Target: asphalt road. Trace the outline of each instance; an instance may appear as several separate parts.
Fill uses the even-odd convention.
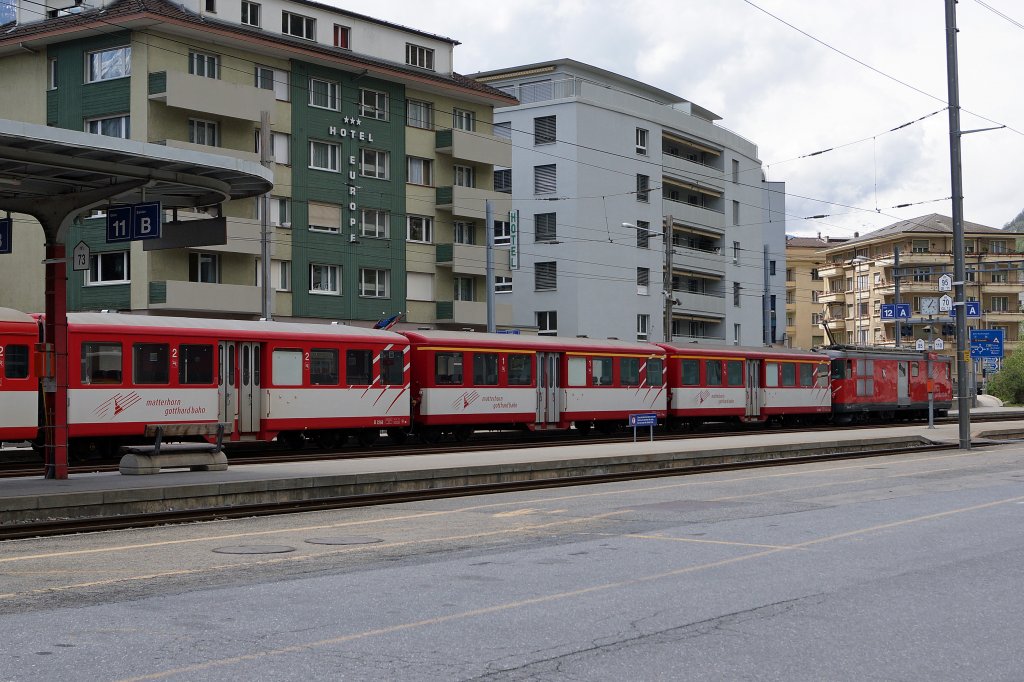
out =
[[[1024,680],[1024,446],[1010,445],[992,449],[909,455],[318,513],[0,543],[0,680]]]

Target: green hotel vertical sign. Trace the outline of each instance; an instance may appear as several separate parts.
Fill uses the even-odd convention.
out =
[[[518,210],[509,211],[510,241],[510,268],[514,270],[519,270],[518,235],[518,220],[519,214]]]

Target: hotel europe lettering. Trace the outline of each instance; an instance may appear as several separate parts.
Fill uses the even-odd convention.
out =
[[[328,135],[359,141],[374,142],[372,132],[349,128],[330,126],[328,130]],[[350,212],[348,223],[351,228],[356,229],[358,222],[358,206],[354,199],[349,201],[348,208]],[[349,161],[350,169],[348,173],[349,180],[353,182],[357,180],[358,170],[358,161],[355,155],[349,155]],[[361,118],[345,116],[343,120],[344,124],[349,125],[362,126]],[[358,187],[350,182],[348,186],[348,194],[351,198],[356,196]]]

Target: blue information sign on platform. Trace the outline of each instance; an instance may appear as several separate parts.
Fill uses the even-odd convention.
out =
[[[111,243],[131,241],[132,206],[119,206],[107,208],[106,237],[106,242]]]
[[[657,426],[657,413],[641,413],[639,414],[629,414],[629,427],[640,427]]]
[[[911,307],[909,303],[901,303],[899,304],[882,304],[880,308],[880,315],[883,320],[902,320],[911,318]]]
[[[981,301],[965,301],[966,318],[981,318]],[[956,318],[956,305],[949,312],[950,317]]]
[[[12,227],[13,221],[9,218],[4,219],[0,219],[0,254],[12,254]]]
[[[995,329],[972,329],[970,332],[970,353],[972,358],[1002,358],[1004,354],[1004,331]]]
[[[114,207],[107,209],[106,242],[111,243],[159,238],[161,234],[161,206],[160,201],[140,204]]]

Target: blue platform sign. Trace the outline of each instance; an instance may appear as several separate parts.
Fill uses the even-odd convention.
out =
[[[131,241],[132,206],[119,206],[107,208],[106,237],[106,242],[111,243]]]
[[[0,219],[0,254],[12,254],[12,229],[13,221],[9,218],[4,219]]]
[[[161,237],[161,212],[162,208],[159,201],[139,204],[107,208],[106,239],[107,243],[111,243],[151,239],[155,239]]]
[[[908,303],[901,303],[899,304],[882,304],[880,308],[880,313],[882,320],[909,320],[911,317],[911,305]]]
[[[1004,355],[1004,331],[995,329],[972,329],[970,332],[970,354],[972,359],[985,358],[1002,358]]]
[[[629,414],[629,426],[634,428],[639,427],[648,427],[657,425],[657,413],[641,413],[637,414]]]
[[[966,318],[981,318],[981,301],[965,301]],[[956,318],[956,305],[949,312],[950,317]]]

